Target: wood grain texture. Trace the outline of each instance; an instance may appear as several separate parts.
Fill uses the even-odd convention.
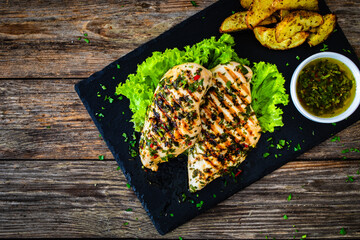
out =
[[[71,161],[67,162],[49,161],[36,162],[26,161],[0,161],[0,173],[2,177],[0,187],[0,206],[1,210],[0,227],[0,237],[87,237],[160,238],[133,191],[127,188],[122,173],[116,170],[116,162],[82,161]],[[298,238],[306,234],[309,239],[330,237],[336,239],[340,237],[339,231],[343,227],[347,229],[347,237],[360,238],[360,175],[355,174],[360,167],[360,163],[353,161],[336,161],[306,162],[300,161],[290,163],[233,196],[170,233],[163,237],[168,238],[223,238],[263,239],[267,236],[278,239],[292,239],[294,235]],[[347,175],[354,175],[354,182],[346,182]],[[292,193],[292,201],[286,200]],[[282,217],[288,215],[287,221]],[[126,211],[129,207],[133,211]]]
[[[0,78],[33,78],[37,77],[50,78],[85,78],[93,73],[102,69],[112,62],[146,42],[154,38],[182,21],[215,2],[217,0],[209,0],[197,1],[198,7],[191,6],[190,1],[184,0],[110,1],[33,1],[29,4],[25,1],[2,0],[0,7],[0,68],[2,72]],[[358,56],[360,56],[360,6],[360,2],[355,0],[345,2],[333,0],[327,0],[328,7],[338,16],[339,24],[345,33]],[[90,43],[85,43],[84,38],[90,39]],[[88,36],[84,37],[85,32]]]
[[[110,153],[87,112],[74,90],[74,84],[80,80],[74,79],[53,80],[49,79],[31,80],[0,80],[0,122],[0,159],[7,159],[94,159],[103,154],[106,159],[114,159]],[[341,142],[334,142],[330,139],[301,156],[299,159],[340,159],[344,157],[355,159],[359,158],[360,153],[356,152],[342,153],[344,149],[356,148],[360,149],[360,121],[344,130],[339,135]]]

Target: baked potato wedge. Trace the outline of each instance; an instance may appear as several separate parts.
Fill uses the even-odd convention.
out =
[[[254,0],[240,0],[240,3],[243,8],[248,9],[250,8],[253,1]]]
[[[277,50],[285,50],[293,48],[298,46],[304,43],[309,35],[309,33],[307,32],[299,32],[290,38],[287,39],[281,42],[277,42],[276,38],[275,37],[275,28],[268,28],[260,26],[256,27],[253,31],[255,35],[255,36],[260,43],[264,46],[270,49]]]
[[[325,41],[334,30],[336,26],[336,15],[334,14],[328,14],[323,16],[324,22],[324,23],[315,29],[315,32],[311,33],[310,34],[307,40],[308,44],[312,47],[313,46],[315,46]]]
[[[273,3],[276,1],[272,0],[253,0],[253,2],[247,14],[246,19],[246,23],[249,29],[254,29],[261,22],[272,15],[277,9],[274,8]]]
[[[239,31],[249,29],[247,26],[246,21],[246,17],[247,11],[242,11],[244,12],[238,12],[232,15],[225,19],[220,27],[220,32],[222,33],[226,33]],[[277,20],[274,16],[270,16],[258,24],[261,25],[267,25],[278,22],[277,21]]]
[[[304,10],[317,11],[319,10],[318,1],[319,0],[275,0],[274,3],[274,7],[279,10],[281,9],[290,10],[299,9]]]
[[[288,10],[282,9],[278,11],[278,16],[281,21],[291,12]]]
[[[289,13],[280,23],[278,23],[275,29],[275,37],[278,42],[282,42],[287,39],[295,35],[296,33],[304,31],[308,31],[313,28],[320,26],[324,21],[322,16],[318,13],[309,11],[300,10]]]

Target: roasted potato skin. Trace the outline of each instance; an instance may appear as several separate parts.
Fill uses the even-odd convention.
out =
[[[304,43],[309,35],[309,33],[307,32],[299,32],[292,37],[285,40],[279,43],[276,39],[275,36],[275,28],[269,28],[258,26],[260,27],[257,27],[253,30],[256,38],[262,45],[270,49],[277,50],[286,50],[299,46]]]
[[[277,24],[275,32],[276,41],[281,42],[295,35],[296,33],[304,31],[308,31],[321,25],[324,21],[322,16],[318,13],[310,11],[300,10],[298,11],[294,11],[285,16],[281,22]]]
[[[241,6],[245,9],[249,9],[250,8],[253,1],[254,0],[240,0],[240,2]]]
[[[276,10],[273,5],[275,1],[273,0],[254,0],[249,10],[248,11],[246,18],[246,23],[249,29],[253,29],[260,23],[264,20],[272,15]]]
[[[296,9],[314,11],[318,11],[319,9],[319,5],[318,0],[275,0],[274,3],[275,8],[278,10],[283,9],[288,10],[292,10]]]
[[[238,31],[245,30],[249,29],[246,23],[246,17],[247,11],[242,11],[244,12],[238,12],[232,15],[225,19],[220,27],[219,31],[222,33],[236,32]],[[276,21],[278,20],[274,16],[270,16],[261,22],[259,25],[267,25],[278,22]]]
[[[324,23],[315,29],[314,28],[315,31],[311,33],[310,34],[307,40],[308,44],[312,47],[317,45],[325,41],[334,30],[336,26],[336,15],[334,14],[327,14],[323,16],[324,22]]]

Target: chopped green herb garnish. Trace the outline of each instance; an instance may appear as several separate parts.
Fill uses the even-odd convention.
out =
[[[300,151],[301,149],[301,148],[300,144],[296,144],[298,145],[294,147],[294,151]]]
[[[131,186],[129,183],[128,183],[126,183],[127,188],[129,188],[130,190]]]
[[[289,63],[286,63],[286,66],[289,66]]]
[[[123,222],[125,223],[122,225],[127,226],[130,224],[128,222]]]
[[[324,44],[323,43],[323,48],[319,50],[321,51],[325,51],[328,50],[328,45]]]
[[[106,86],[105,86],[101,84],[100,85],[103,90],[106,90]]]
[[[357,170],[356,174],[357,173],[359,176],[360,174],[360,170]]]
[[[340,152],[344,154],[345,153],[349,153],[351,151],[349,149],[345,149]]]
[[[227,81],[226,84],[227,88],[229,88],[230,90],[231,85],[231,81]]]
[[[88,36],[88,34],[86,33],[84,33],[84,36]]]
[[[196,7],[199,5],[194,1],[190,1],[193,6]]]
[[[300,60],[300,57],[298,56],[295,57],[297,58],[295,59]]]
[[[347,233],[347,231],[343,228],[340,229],[340,234],[342,235],[346,235]]]
[[[97,97],[101,97],[101,96],[100,92],[97,92]]]
[[[304,129],[300,126],[299,129],[302,130]]]
[[[170,213],[170,217],[174,217],[174,214],[172,213]]]
[[[287,199],[287,201],[291,201],[292,197],[292,193],[291,195],[290,193]]]
[[[340,142],[340,137],[338,136],[334,136],[331,140],[331,142]]]
[[[216,194],[213,194],[213,198],[216,198]]]
[[[200,202],[196,204],[196,207],[199,209],[201,209],[203,205],[203,203],[205,202],[201,201]]]
[[[132,208],[128,208],[124,211],[130,212],[133,211]]]
[[[264,159],[265,158],[269,156],[271,154],[267,152],[263,154]]]
[[[104,156],[102,155],[100,155],[98,156],[99,160],[104,160]]]
[[[116,170],[119,171],[121,169],[119,165]]]
[[[272,139],[272,137],[271,137],[267,139],[267,141],[271,141]]]
[[[302,239],[306,239],[307,237],[307,235],[302,235]]]
[[[125,142],[129,141],[128,140],[127,134],[126,133],[122,133],[122,135],[125,139]]]
[[[285,220],[289,218],[287,217],[289,216],[285,215],[283,217]]]
[[[181,237],[179,237],[179,240],[183,240],[183,238]]]
[[[117,69],[120,69],[120,65],[118,63],[117,65],[116,63]]]
[[[336,123],[332,123],[333,126],[336,126]]]
[[[347,178],[346,182],[353,182],[354,181],[354,177],[352,176],[347,176]]]
[[[85,38],[84,37],[84,41],[87,43],[91,42],[88,40],[90,39]]]

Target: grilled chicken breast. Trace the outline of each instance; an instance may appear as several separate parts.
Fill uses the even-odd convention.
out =
[[[176,157],[194,144],[201,130],[201,124],[199,107],[204,95],[208,89],[212,77],[212,73],[200,65],[195,63],[186,63],[174,67],[167,72],[160,81],[159,85],[155,91],[153,102],[149,108],[147,118],[145,122],[140,141],[140,155],[142,163],[145,167],[154,171],[158,171],[158,163],[167,162],[169,158]]]
[[[202,125],[202,131],[197,142],[191,150],[188,159],[189,191],[194,192],[200,190],[210,182],[215,179],[223,175],[229,168],[237,166],[244,160],[249,150],[254,148],[260,137],[261,128],[253,110],[251,106],[251,100],[250,81],[252,76],[252,72],[250,68],[234,62],[230,62],[229,64],[216,66],[212,71],[213,75],[212,82],[212,86],[204,97],[204,101],[200,108],[200,112]]]

